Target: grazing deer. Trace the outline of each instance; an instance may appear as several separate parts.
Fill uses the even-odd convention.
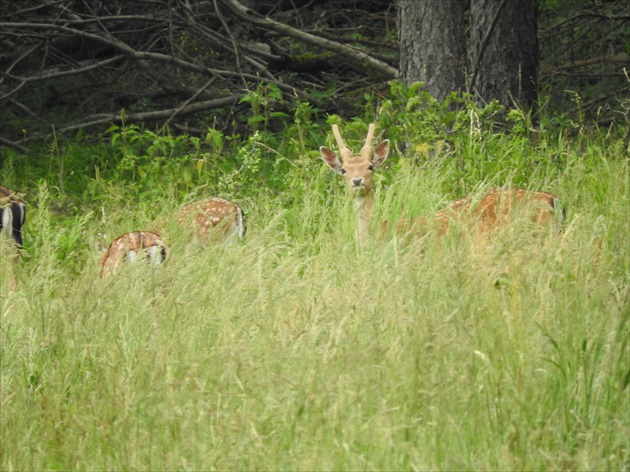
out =
[[[26,217],[26,203],[18,197],[16,193],[4,187],[0,186],[0,244],[3,232],[11,244],[8,250],[14,253],[7,257],[8,261],[8,265],[1,270],[6,271],[10,291],[15,291],[17,288],[17,282],[15,274],[15,265],[19,256],[19,250],[23,247],[22,229],[24,225]]]
[[[113,272],[122,260],[135,261],[139,256],[147,260],[154,265],[160,265],[166,258],[169,251],[168,247],[157,233],[146,231],[134,231],[122,235],[112,241],[102,258],[100,263],[102,267],[100,274],[101,278]]]
[[[185,226],[191,225],[194,229],[199,242],[206,243],[211,240],[224,241],[234,240],[235,236],[238,240],[242,240],[246,232],[245,219],[244,213],[241,207],[235,203],[221,198],[211,197],[190,203],[183,207],[181,211],[179,221],[180,225]]]
[[[364,244],[369,238],[369,221],[374,201],[374,193],[372,176],[377,167],[385,161],[389,153],[390,143],[387,139],[383,141],[374,149],[371,144],[374,136],[375,125],[370,123],[365,143],[359,155],[355,156],[351,150],[346,146],[342,138],[337,125],[333,125],[332,130],[338,146],[341,158],[336,155],[333,151],[323,146],[320,149],[321,157],[331,169],[342,174],[353,198],[357,215],[357,232],[359,243]]]
[[[433,230],[441,237],[447,233],[450,224],[454,219],[471,223],[481,232],[497,229],[508,221],[517,208],[525,207],[526,213],[531,220],[540,225],[545,225],[553,221],[560,222],[563,215],[562,210],[557,214],[559,198],[547,192],[530,191],[518,188],[505,188],[497,187],[488,191],[480,198],[475,194],[454,202],[448,207],[436,213],[433,218],[424,217],[412,220],[401,219],[395,227],[396,232],[400,234],[409,231],[418,231],[425,232]],[[333,133],[339,148],[341,158],[324,146],[320,147],[321,156],[330,168],[342,174],[353,197],[357,211],[357,231],[360,244],[364,244],[369,238],[369,220],[374,201],[374,193],[372,175],[376,168],[384,162],[387,157],[390,146],[389,140],[384,140],[373,149],[371,145],[375,128],[374,124],[370,124],[366,141],[358,156],[353,155],[352,151],[344,144],[337,125],[333,125]],[[382,234],[387,234],[388,223],[383,222]]]
[[[16,193],[4,187],[0,186],[0,233],[4,232],[8,237],[14,240],[18,248],[22,248],[23,243],[22,232],[26,217],[26,203],[18,197]]]

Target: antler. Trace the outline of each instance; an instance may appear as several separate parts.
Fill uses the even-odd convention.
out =
[[[339,128],[335,123],[332,128],[334,136],[337,142],[341,156],[344,161],[352,157],[352,152],[345,144],[342,138],[340,133]]]
[[[364,147],[369,146],[371,146],[372,141],[374,136],[375,130],[375,124],[373,123],[372,122],[369,126],[368,133],[364,146]]]
[[[368,132],[365,143],[361,151],[361,155],[366,158],[370,159],[372,152],[372,146],[371,144],[374,137],[375,129],[375,124],[371,123],[368,128]]]

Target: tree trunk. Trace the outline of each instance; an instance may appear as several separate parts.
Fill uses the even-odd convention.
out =
[[[537,38],[537,0],[471,0],[471,55],[472,75],[471,79],[472,91],[480,104],[484,104],[493,99],[497,99],[501,104],[509,108],[518,107],[532,109],[535,105],[537,96],[538,43]]]
[[[418,81],[425,82],[427,90],[438,100],[442,100],[451,92],[465,89],[465,65],[466,55],[464,31],[464,10],[468,0],[397,0],[400,59],[399,73],[403,81],[408,84]]]

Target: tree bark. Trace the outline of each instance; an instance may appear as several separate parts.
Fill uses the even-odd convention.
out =
[[[497,99],[501,104],[509,108],[517,107],[531,109],[535,106],[537,98],[538,52],[537,27],[537,0],[471,0],[471,52],[472,74],[470,86],[479,104],[483,105],[493,99]]]
[[[428,91],[439,100],[443,100],[448,94],[465,88],[465,70],[466,54],[464,28],[464,12],[467,0],[431,0],[427,1],[409,0],[397,0],[400,61],[399,73],[402,79],[408,84],[419,81],[424,82]]]

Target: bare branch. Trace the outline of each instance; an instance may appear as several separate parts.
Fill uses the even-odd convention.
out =
[[[28,83],[33,82],[45,81],[50,79],[82,74],[118,62],[125,57],[120,55],[112,58],[97,62],[81,68],[58,72],[51,72],[29,77],[19,77],[8,74],[3,74],[8,77],[21,83],[11,91],[1,96],[0,95],[0,100],[11,96]]]
[[[197,91],[197,93],[193,95],[172,113],[163,125],[160,130],[161,133],[169,124],[174,118],[177,115],[188,107],[193,100],[194,100],[200,95],[215,81],[216,81],[216,77],[213,77],[202,87]]]
[[[242,20],[256,25],[264,29],[275,31],[327,50],[333,51],[351,59],[360,62],[368,63],[373,68],[381,72],[390,77],[394,78],[398,77],[398,70],[383,62],[356,48],[338,43],[294,28],[266,17],[261,16],[252,10],[248,9],[236,0],[219,0],[224,4],[236,15]]]
[[[136,59],[143,60],[149,59],[176,65],[188,70],[204,74],[213,74],[222,77],[244,77],[255,82],[262,81],[260,77],[255,75],[215,69],[205,67],[171,56],[159,53],[139,52],[135,50],[125,43],[115,38],[110,39],[94,34],[60,25],[40,23],[0,23],[0,27],[13,28],[25,28],[61,31],[92,40],[111,47],[127,55]],[[289,93],[296,93],[295,88],[277,81],[271,81],[282,90]],[[147,63],[143,67],[150,67]]]
[[[573,69],[592,65],[604,63],[613,64],[618,64],[630,66],[630,56],[624,55],[606,55],[604,56],[593,57],[585,59],[570,61],[563,64],[557,66],[558,69]]]
[[[19,144],[6,139],[0,136],[0,144],[13,148],[20,152],[20,153],[25,154],[28,152],[28,148],[24,147]]]
[[[177,113],[179,116],[186,115],[221,107],[232,105],[240,100],[245,95],[241,94],[214,100],[199,102],[183,107],[146,112],[121,115],[123,114],[104,113],[86,117],[79,123],[61,128],[55,131],[61,133],[80,130],[96,126],[113,123],[120,124],[124,121],[126,123],[142,122],[162,120]],[[20,142],[36,141],[47,138],[50,134],[43,136],[35,136],[27,138]]]

